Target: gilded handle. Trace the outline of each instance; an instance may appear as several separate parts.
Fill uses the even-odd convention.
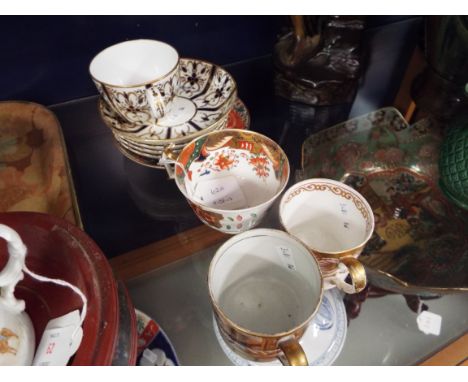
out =
[[[159,161],[159,164],[164,165],[169,176],[169,178],[174,179],[175,175],[175,172],[173,167],[177,162],[177,155],[178,154],[174,153],[173,145],[170,145],[164,149],[163,154]]]
[[[293,366],[308,366],[308,361],[305,353],[301,346],[296,338],[292,337],[279,343],[279,347],[282,351],[284,353],[284,357],[279,358],[284,365]]]
[[[352,282],[352,286],[340,280],[335,280],[336,285],[346,293],[351,294],[358,293],[364,289],[367,283],[367,279],[365,269],[361,262],[356,259],[352,257],[341,258],[341,261],[348,269]]]
[[[173,145],[168,145],[164,150],[164,155],[168,160],[175,161],[177,160],[177,154],[175,153],[173,149]]]
[[[165,111],[164,102],[163,103],[163,98],[159,90],[155,87],[153,88],[155,89],[146,89],[146,95],[148,100],[148,104],[150,108],[150,111],[154,120],[156,121],[164,115]],[[152,94],[154,90],[155,94]]]

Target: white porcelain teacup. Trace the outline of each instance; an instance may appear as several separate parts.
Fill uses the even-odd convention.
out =
[[[211,262],[208,273],[208,285],[210,298],[220,332],[230,348],[242,356],[255,361],[270,361],[278,357],[286,365],[307,365],[307,358],[299,342],[308,325],[319,309],[323,294],[323,281],[318,263],[305,246],[285,232],[271,229],[254,229],[235,236],[224,243],[217,251]]]
[[[303,242],[318,259],[324,276],[326,288],[336,286],[348,293],[357,293],[365,287],[367,281],[364,267],[357,259],[374,230],[374,217],[371,207],[363,196],[352,188],[340,182],[328,179],[309,179],[298,183],[289,188],[282,197],[280,204],[280,221],[286,231]],[[340,265],[347,268],[352,280],[352,285],[345,283],[338,272]]]
[[[226,233],[234,234],[248,230],[259,224],[269,208],[284,189],[288,182],[290,170],[287,157],[279,145],[264,135],[249,131],[230,129],[209,133],[193,140],[181,151],[177,158],[172,158],[172,163],[177,163],[174,175],[168,166],[169,174],[174,176],[177,186],[187,199],[197,216],[206,224],[213,228]],[[168,163],[167,158],[171,154],[166,151],[161,162]]]
[[[96,55],[90,63],[89,71],[96,86],[103,98],[118,115],[128,122],[138,124],[154,124],[156,120],[164,116],[173,98],[178,85],[179,71],[179,55],[173,47],[161,41],[140,39],[127,41],[110,46]]]

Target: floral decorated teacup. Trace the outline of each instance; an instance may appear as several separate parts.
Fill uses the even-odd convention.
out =
[[[95,56],[90,64],[89,70],[92,78],[99,92],[107,104],[124,120],[134,124],[153,124],[165,114],[174,97],[174,92],[178,85],[179,73],[179,55],[173,47],[161,41],[140,39],[127,41],[108,47]]]
[[[167,164],[168,172],[174,176],[177,185],[201,221],[213,228],[226,233],[235,234],[246,231],[258,225],[271,205],[284,189],[288,182],[290,170],[287,157],[279,145],[265,136],[254,132],[233,129],[212,132],[196,139],[189,143],[172,162],[176,164],[174,173]],[[164,163],[172,155],[167,150],[163,157]]]

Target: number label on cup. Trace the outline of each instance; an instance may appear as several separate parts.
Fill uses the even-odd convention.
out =
[[[283,263],[288,269],[292,271],[296,271],[297,270],[292,251],[290,248],[283,246],[277,246],[276,248],[279,255]]]
[[[216,208],[233,209],[245,208],[247,203],[245,196],[235,176],[225,176],[227,177],[213,179],[204,181],[201,181],[195,186],[194,197],[199,200],[205,205]]]

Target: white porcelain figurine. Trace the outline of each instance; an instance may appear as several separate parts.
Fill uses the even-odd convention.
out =
[[[0,366],[13,365],[17,366],[22,365],[31,365],[34,354],[35,346],[35,336],[32,323],[28,315],[25,311],[25,302],[22,300],[17,300],[14,295],[14,291],[17,283],[25,277],[22,271],[25,260],[26,252],[26,248],[17,232],[7,226],[0,224],[0,237],[6,240],[8,249],[9,257],[7,264],[0,273]]]

